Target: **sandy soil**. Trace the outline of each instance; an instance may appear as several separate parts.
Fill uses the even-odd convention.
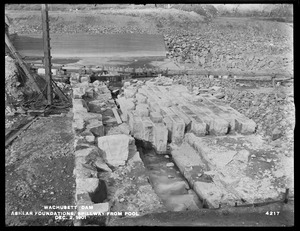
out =
[[[5,207],[5,212],[6,216],[5,221],[6,225],[11,226],[23,226],[34,225],[43,226],[48,225],[55,226],[60,225],[67,226],[72,225],[73,220],[55,220],[53,216],[46,216],[30,215],[26,216],[20,215],[10,215],[14,212],[41,212],[46,211],[43,206],[50,205],[64,205],[68,206],[75,205],[74,200],[75,180],[73,176],[74,163],[73,150],[73,135],[71,127],[71,117],[44,117],[35,122],[22,134],[12,144],[5,152],[5,167],[6,171],[5,182],[5,196],[6,200]],[[62,210],[50,210],[53,212],[62,212]]]

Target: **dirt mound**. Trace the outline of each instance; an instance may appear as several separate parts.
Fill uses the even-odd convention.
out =
[[[21,100],[22,100],[23,94],[21,90],[22,89],[21,85],[21,81],[19,77],[18,76],[18,70],[14,60],[8,56],[6,56],[5,59],[5,100],[6,110],[7,112],[11,112],[14,107],[13,105],[17,102]]]

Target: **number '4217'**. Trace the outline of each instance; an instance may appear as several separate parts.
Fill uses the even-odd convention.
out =
[[[264,214],[269,215],[279,215],[280,213],[280,211],[268,211]]]

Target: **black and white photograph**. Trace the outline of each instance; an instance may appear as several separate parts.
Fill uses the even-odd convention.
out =
[[[246,3],[239,1],[232,3],[209,2],[204,4],[200,3],[146,3],[92,4],[52,3],[4,4],[5,34],[5,226],[85,226],[216,227],[294,227],[294,144],[295,116],[294,91],[294,12],[297,5],[292,2]]]

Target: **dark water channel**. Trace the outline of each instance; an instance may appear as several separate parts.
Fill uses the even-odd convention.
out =
[[[141,141],[136,140],[136,144],[141,157],[148,172],[149,180],[153,188],[156,193],[161,199],[164,204],[169,211],[179,211],[198,210],[204,207],[195,192],[190,188],[188,183],[182,175],[177,167],[172,160],[171,155],[166,155],[156,154],[155,150],[149,147],[145,148]]]

